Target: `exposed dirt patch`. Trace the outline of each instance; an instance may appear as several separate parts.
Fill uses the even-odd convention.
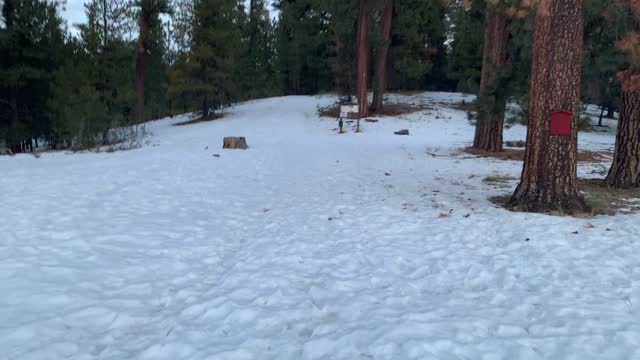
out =
[[[603,185],[603,179],[578,179],[578,186],[587,203],[592,209],[591,213],[585,214],[581,213],[572,215],[573,217],[584,218],[600,215],[632,214],[640,211],[640,188],[636,189],[613,189]],[[488,200],[495,205],[501,207],[505,207],[511,197],[510,193],[491,197]],[[550,214],[553,215],[561,215],[559,214]]]
[[[217,120],[224,117],[224,114],[217,114],[205,119],[201,118],[194,119],[175,123],[174,122],[173,126],[183,126],[206,122]]]
[[[517,180],[518,179],[513,177],[507,176],[487,176],[489,177],[485,177],[482,181],[486,184],[497,187],[502,188],[506,188],[510,187],[509,182],[513,180]]]
[[[521,140],[517,140],[519,141],[507,141],[503,144],[507,147],[510,147],[523,148],[526,146],[526,142]]]
[[[640,189],[614,189],[603,185],[603,179],[580,179],[578,183],[579,188],[582,192],[589,206],[593,207],[595,215],[604,215],[627,214],[634,213],[640,211]]]
[[[477,107],[475,103],[476,102],[469,101],[471,102],[464,101],[459,103],[449,104],[448,107],[458,110],[466,112],[475,112],[477,111]]]
[[[433,110],[433,107],[423,104],[401,103],[392,103],[384,105],[384,111],[370,114],[372,116],[396,116],[413,113],[426,110]],[[340,113],[340,104],[334,104],[327,107],[319,108],[318,111],[319,116],[323,117],[327,117],[335,119],[339,117]],[[375,122],[368,119],[364,120],[370,122]]]
[[[524,159],[525,149],[505,149],[501,152],[497,153],[480,150],[468,147],[461,150],[462,152],[481,157],[486,157],[495,158],[501,160],[510,160],[523,161]],[[602,153],[586,150],[579,150],[578,155],[578,162],[585,162],[598,163],[606,160],[606,159],[612,155],[608,153]]]

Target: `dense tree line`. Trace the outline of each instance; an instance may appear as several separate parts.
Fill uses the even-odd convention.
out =
[[[476,131],[472,146],[487,151],[501,151],[507,99],[517,99],[529,124],[529,143],[538,142],[547,153],[567,151],[573,154],[575,140],[562,144],[542,136],[548,126],[544,119],[559,106],[555,101],[568,95],[564,108],[574,111],[579,101],[600,106],[601,118],[621,112],[615,160],[607,181],[610,186],[640,186],[638,116],[640,5],[637,0],[584,0],[550,1],[514,0],[272,0],[93,0],[85,5],[86,22],[67,25],[60,16],[62,4],[55,1],[3,0],[0,29],[0,147],[16,152],[32,151],[38,147],[83,149],[97,147],[137,136],[134,125],[170,114],[197,111],[204,118],[216,118],[229,103],[271,96],[336,92],[346,101],[360,98],[360,114],[383,111],[385,90],[434,90],[478,93]],[[565,195],[548,197],[539,189],[528,188],[525,178],[512,202],[532,207],[569,209],[580,203],[572,171],[567,184],[546,184],[567,190]],[[576,167],[570,155],[565,165],[524,162],[538,176],[543,166],[560,166],[547,172]],[[551,88],[564,87],[564,93],[545,103]],[[573,47],[556,46],[562,35]],[[538,185],[545,182],[531,177],[528,183]],[[370,105],[367,94],[373,89],[374,101]],[[531,153],[528,160],[541,158],[540,154]],[[557,79],[539,76],[553,72]],[[563,63],[572,58],[572,67]]]

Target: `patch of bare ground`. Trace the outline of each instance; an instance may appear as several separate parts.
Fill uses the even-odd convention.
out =
[[[605,186],[602,179],[578,179],[578,186],[588,205],[592,209],[590,213],[581,213],[571,214],[571,216],[579,218],[587,218],[599,215],[607,215],[630,214],[635,213],[640,211],[640,188],[628,189],[615,189]],[[488,198],[490,202],[499,207],[505,207],[511,197],[511,194],[504,194]],[[549,215],[566,215],[564,214],[552,213]]]
[[[640,211],[640,189],[636,188],[626,189],[614,189],[604,185],[602,179],[580,179],[578,185],[584,196],[589,206],[593,208],[596,215],[630,214]]]
[[[505,149],[501,152],[497,153],[477,149],[470,147],[466,148],[462,149],[462,152],[480,157],[491,158],[495,158],[501,160],[510,160],[523,161],[524,159],[525,149]],[[607,159],[612,154],[604,152],[596,152],[588,150],[579,150],[578,155],[578,162],[598,163]]]
[[[220,119],[224,117],[224,114],[217,114],[204,119],[203,118],[199,118],[185,121],[174,123],[173,126],[183,126],[195,124],[199,123],[212,121]]]
[[[385,104],[383,111],[370,114],[372,116],[396,116],[413,113],[426,110],[433,110],[433,107],[425,104],[401,103],[392,103],[388,104]],[[335,119],[339,117],[340,113],[340,104],[333,104],[327,107],[318,108],[318,113],[320,117],[327,117]],[[368,119],[364,120],[368,122]]]
[[[507,147],[510,147],[523,148],[526,146],[526,142],[521,140],[516,140],[518,141],[507,141],[503,144]]]
[[[485,184],[499,188],[510,188],[509,181],[516,180],[517,180],[517,178],[508,176],[503,176],[493,175],[491,176],[486,177],[482,180]]]
[[[475,103],[476,102],[471,102],[463,101],[461,102],[447,105],[451,108],[462,111],[467,112],[473,112],[477,111],[477,107]]]

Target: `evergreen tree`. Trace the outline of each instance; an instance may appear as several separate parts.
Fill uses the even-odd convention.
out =
[[[328,28],[330,24],[329,13],[324,9],[322,1],[314,0],[279,0],[274,4],[280,13],[277,30],[277,48],[279,67],[279,72],[284,82],[285,93],[292,94],[310,94],[325,91],[330,91],[334,89],[334,78],[329,58],[331,51],[332,35]],[[351,45],[355,47],[355,36]]]
[[[209,118],[211,108],[218,109],[228,104],[238,96],[239,90],[233,75],[237,73],[235,67],[239,63],[240,50],[241,30],[238,24],[239,8],[236,0],[198,0],[195,4],[195,8],[191,50],[186,62],[182,67],[185,72],[182,76],[188,77],[190,81],[182,87],[181,92],[200,101],[202,118]]]
[[[612,165],[605,180],[605,184],[611,187],[622,188],[640,187],[640,55],[640,0],[617,0],[610,8],[610,18],[616,22],[610,25],[618,28],[621,34],[620,40],[615,43],[627,56],[625,68],[616,75],[621,84],[620,117],[618,123],[615,148]]]
[[[279,89],[276,72],[275,39],[275,34],[274,27],[271,21],[270,15],[264,0],[250,0],[248,19],[240,22],[244,25],[243,34],[243,43],[242,66],[238,68],[238,74],[242,85],[241,98],[247,99],[271,96],[279,93]],[[241,11],[239,15],[243,16],[245,11]]]
[[[393,22],[393,0],[385,0],[384,9],[382,13],[380,30],[382,38],[381,43],[376,50],[376,56],[375,75],[376,77],[374,95],[370,110],[374,112],[383,110],[383,98],[387,88],[388,71],[389,48],[391,44],[391,34]]]
[[[356,44],[357,48],[356,95],[358,99],[359,117],[368,117],[368,88],[370,48],[369,45],[370,19],[370,9],[371,5],[369,0],[358,0],[357,31],[357,37]],[[359,119],[356,131],[359,131]]]
[[[449,56],[449,73],[448,77],[457,82],[456,87],[457,91],[474,93],[478,91],[481,77],[483,45],[484,41],[484,36],[485,8],[486,4],[485,0],[473,0],[467,3],[462,0],[454,0],[451,7],[452,29],[452,37],[451,50]]]
[[[606,110],[619,108],[620,87],[616,79],[616,73],[624,67],[626,60],[626,54],[615,45],[619,30],[617,25],[610,22],[608,18],[611,18],[610,0],[588,0],[585,4],[585,53],[583,65],[582,97],[584,103],[600,105],[601,111],[598,125],[602,125],[602,118]]]
[[[137,49],[136,70],[136,93],[137,97],[136,116],[136,120],[139,124],[145,120],[144,112],[145,102],[145,82],[147,71],[147,60],[154,36],[153,31],[161,33],[161,28],[159,14],[168,12],[168,0],[140,0],[136,3],[139,7],[139,29]],[[156,38],[162,35],[156,34]]]
[[[565,213],[589,210],[578,190],[577,183],[577,128],[580,106],[580,85],[581,65],[583,57],[584,9],[582,0],[553,0],[538,2],[535,24],[531,76],[527,141],[522,178],[509,204],[512,208],[533,212],[549,212],[554,211]],[[567,136],[551,136],[550,131],[552,113],[562,110],[569,110],[571,131]]]
[[[327,60],[334,76],[334,87],[338,95],[348,101],[351,101],[351,96],[355,94],[356,72],[356,47],[354,46],[356,37],[356,1],[317,0],[320,8],[321,8],[327,23],[327,28],[329,33],[328,42],[328,49]]]
[[[115,139],[109,137],[110,129],[131,124],[131,118],[135,95],[133,91],[134,77],[134,44],[120,37],[124,32],[104,32],[104,24],[114,23],[117,19],[108,17],[105,23],[103,1],[96,0],[84,5],[87,22],[78,26],[79,34],[78,39],[70,38],[64,48],[64,64],[56,70],[53,78],[51,95],[48,104],[52,119],[53,132],[49,144],[55,148],[66,148],[83,149],[107,144]]]
[[[397,18],[394,24],[393,32],[396,38],[396,42],[393,51],[394,56],[395,76],[401,87],[407,89],[436,89],[442,87],[447,87],[445,77],[447,65],[445,44],[446,36],[446,26],[445,22],[446,8],[442,1],[403,0],[396,0],[396,7]]]
[[[147,37],[147,64],[145,76],[145,119],[157,119],[165,115],[167,111],[168,101],[167,97],[168,87],[168,63],[169,59],[167,37],[158,13],[155,20],[151,22],[152,26]]]
[[[493,152],[502,152],[502,137],[507,98],[508,95],[505,90],[504,81],[510,71],[509,64],[509,41],[511,34],[512,17],[504,3],[496,2],[487,4],[484,38],[483,63],[480,87],[477,102],[478,112],[473,147],[477,149]]]
[[[36,0],[9,0],[3,2],[2,13],[5,25],[0,29],[0,137],[5,139],[6,145],[15,152],[20,152],[33,149],[33,141],[50,133],[50,116],[46,106],[50,88],[50,81],[55,70],[62,61],[60,49],[64,46],[64,32],[62,19],[58,15],[60,5],[56,2],[43,2]]]

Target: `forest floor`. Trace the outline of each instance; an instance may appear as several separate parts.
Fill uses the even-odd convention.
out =
[[[471,155],[463,151],[472,141],[473,128],[458,105],[474,98],[459,94],[428,93],[390,96],[392,102],[413,104],[419,111],[362,123],[363,132],[337,134],[335,119],[318,117],[318,109],[330,106],[336,97],[284,97],[248,102],[234,107],[220,120],[176,127],[171,124],[191,120],[186,116],[149,122],[147,143],[140,149],[111,153],[45,153],[38,159],[30,155],[0,158],[0,359],[170,359],[349,359],[506,359],[640,359],[640,215],[632,211],[638,201],[625,197],[627,214],[580,218],[509,212],[493,204],[489,198],[510,195],[518,181],[522,161]],[[579,149],[604,154],[597,161],[579,162],[579,175],[587,185],[606,174],[614,141],[614,121],[604,131],[580,132]],[[221,150],[223,136],[246,136],[249,150]],[[519,124],[505,131],[505,141],[525,140],[526,129]],[[393,135],[400,129],[409,129],[410,136]]]

